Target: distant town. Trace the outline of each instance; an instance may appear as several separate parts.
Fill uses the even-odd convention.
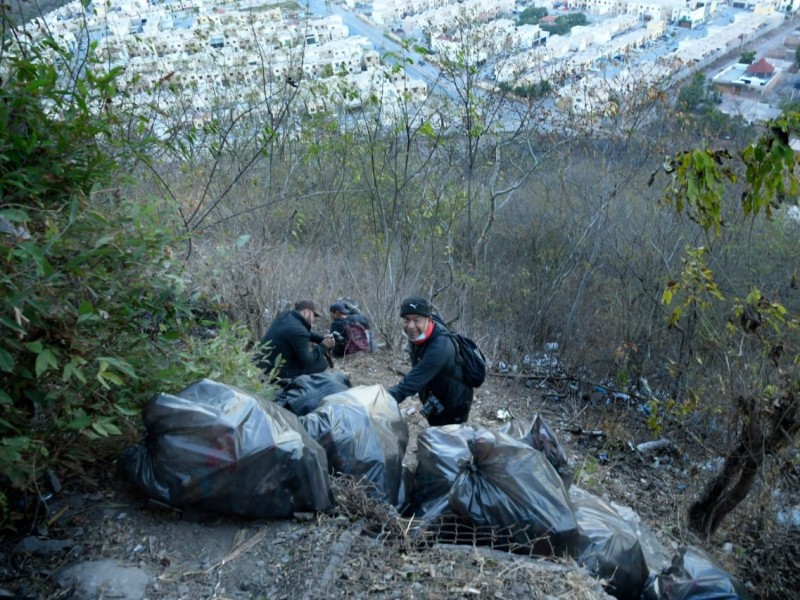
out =
[[[765,0],[725,3],[678,0],[580,0],[576,3],[499,0],[374,0],[370,2],[310,0],[304,4],[258,0],[94,0],[85,7],[75,0],[26,25],[33,31],[46,31],[65,47],[76,51],[96,43],[96,55],[109,68],[122,67],[121,86],[134,95],[143,94],[166,82],[183,94],[199,122],[223,99],[270,98],[274,91],[291,85],[308,115],[339,105],[361,107],[368,97],[383,104],[422,103],[431,92],[442,60],[462,55],[472,55],[481,68],[482,88],[542,89],[545,84],[558,111],[601,117],[619,109],[619,98],[676,83],[721,57],[744,49],[750,42],[783,25],[800,6],[800,0]],[[773,46],[771,53],[749,64],[734,62],[713,80],[725,92],[756,103],[795,62],[796,42]],[[426,50],[411,56],[402,70],[384,60],[383,52],[404,53],[403,39]],[[464,39],[452,34],[455,22],[469,22],[476,34],[470,38],[487,40],[484,48],[463,48]],[[575,12],[586,16],[585,23],[554,34],[554,26]],[[532,7],[542,16],[531,22]]]

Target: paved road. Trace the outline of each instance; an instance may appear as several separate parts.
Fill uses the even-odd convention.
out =
[[[403,51],[402,45],[384,34],[384,28],[368,21],[365,17],[357,12],[347,10],[335,3],[324,0],[305,0],[304,3],[310,13],[321,16],[336,15],[341,17],[344,25],[348,27],[351,35],[361,35],[370,40],[375,48],[382,56],[387,52],[391,52],[401,55]],[[437,82],[439,73],[436,68],[428,64],[423,65],[419,64],[419,57],[416,53],[412,53],[411,57],[414,63],[404,65],[410,78],[425,80],[429,85]],[[386,61],[391,64],[392,60]]]

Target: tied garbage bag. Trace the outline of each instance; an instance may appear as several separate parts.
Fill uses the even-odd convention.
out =
[[[490,528],[494,533],[493,545],[541,555],[573,554],[584,543],[566,490],[561,479],[542,453],[504,434],[481,429],[473,430],[463,425],[428,428],[420,436],[418,443],[417,489],[420,509],[427,514],[451,512],[477,528]]]
[[[288,518],[296,512],[325,511],[333,507],[326,453],[307,433],[294,415],[271,402],[236,388],[205,379],[191,385],[176,395],[160,393],[148,402],[143,411],[146,437],[143,444],[125,450],[119,461],[121,475],[152,498],[177,507],[191,506],[212,511],[258,518]]]
[[[413,510],[416,518],[431,522],[441,517],[452,514],[449,505],[450,490],[460,471],[460,461],[465,460],[469,454],[467,443],[474,433],[472,427],[465,425],[448,425],[440,427],[429,427],[419,434],[417,448],[417,464],[414,474]]]
[[[294,378],[276,395],[275,402],[298,416],[304,416],[319,407],[325,396],[348,390],[351,386],[349,374],[341,372],[323,372],[311,375],[305,374]]]
[[[649,574],[644,554],[637,535],[631,525],[612,507],[596,496],[588,496],[573,500],[574,514],[583,533],[588,539],[588,543],[577,557],[577,562],[588,569],[592,575],[607,581],[606,591],[620,600],[639,600]]]
[[[559,475],[568,490],[574,478],[574,469],[571,465],[563,448],[552,430],[540,415],[536,414],[528,424],[523,420],[514,419],[506,423],[500,428],[500,432],[504,433],[543,453]]]
[[[742,584],[726,571],[701,549],[691,546],[680,549],[673,558],[671,565],[660,574],[650,578],[641,596],[642,600],[751,600],[752,597]]]
[[[381,385],[355,387],[343,392],[327,396],[318,408],[299,419],[308,432],[326,451],[330,468],[335,472],[352,476],[357,480],[371,485],[379,497],[393,505],[398,506],[403,476],[403,460],[409,437],[407,425],[401,414],[397,403]]]

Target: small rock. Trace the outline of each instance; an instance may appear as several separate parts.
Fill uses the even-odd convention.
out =
[[[20,541],[17,547],[18,551],[26,554],[46,557],[60,552],[73,546],[74,542],[70,539],[62,540],[42,540],[34,536],[28,536]]]
[[[144,600],[150,577],[144,570],[134,567],[120,567],[114,560],[107,560],[84,562],[64,569],[58,576],[58,584],[63,588],[72,588],[73,592],[72,598],[76,600],[93,600],[101,598],[113,598],[121,600]]]

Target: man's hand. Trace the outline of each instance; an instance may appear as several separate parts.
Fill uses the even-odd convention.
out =
[[[334,347],[335,345],[335,341],[333,337],[330,333],[324,335],[324,337],[321,343],[326,349],[330,349]]]

